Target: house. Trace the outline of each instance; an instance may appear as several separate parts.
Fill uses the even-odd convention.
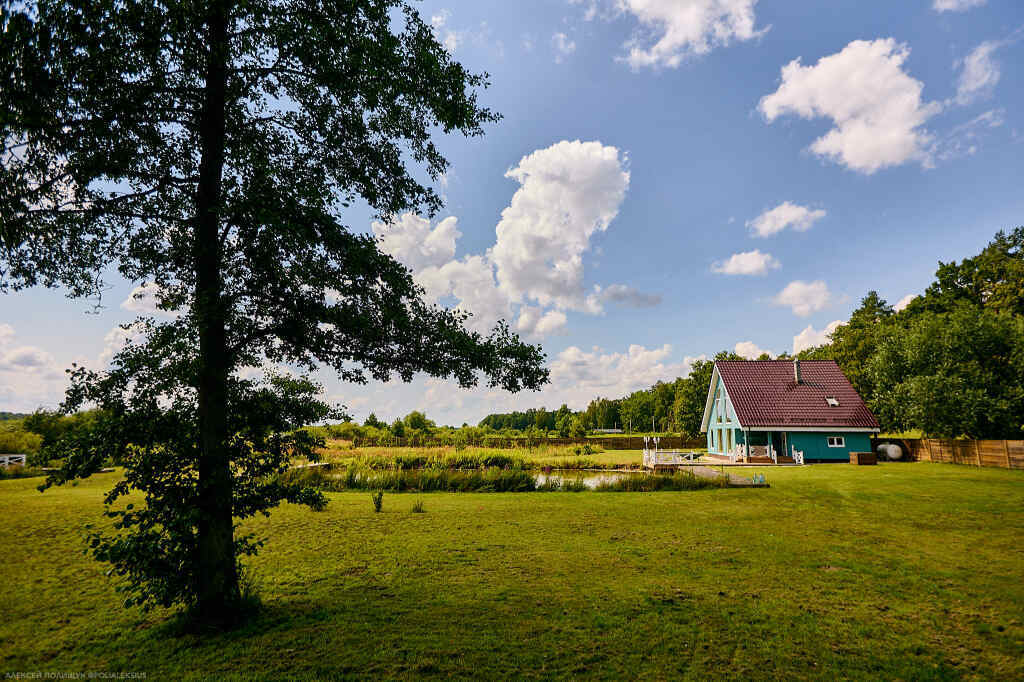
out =
[[[849,462],[849,453],[870,451],[870,437],[879,431],[878,422],[834,361],[771,360],[767,361],[721,361],[715,363],[700,431],[707,433],[707,446],[709,455],[729,458],[734,461]]]

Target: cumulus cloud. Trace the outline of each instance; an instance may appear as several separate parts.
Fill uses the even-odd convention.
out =
[[[568,403],[578,409],[584,407],[589,400],[597,396],[618,397],[639,389],[648,387],[660,380],[669,380],[688,374],[693,363],[706,356],[685,357],[681,360],[672,360],[672,346],[666,344],[658,348],[648,348],[633,343],[625,353],[607,352],[597,346],[588,351],[572,345],[559,353],[551,363],[551,388],[543,390],[546,397],[549,393],[557,400]]]
[[[615,0],[612,11],[602,13],[597,11],[595,2],[589,4],[586,18],[621,16],[628,16],[636,20],[639,26],[635,34],[626,44],[626,54],[618,58],[633,68],[676,68],[688,57],[706,54],[715,48],[756,38],[769,29],[756,29],[755,6],[758,0]]]
[[[826,211],[822,209],[812,209],[786,201],[781,204],[764,212],[746,223],[756,237],[767,237],[773,235],[787,228],[802,232],[810,229],[812,225],[826,215]]]
[[[764,274],[773,269],[778,269],[782,265],[773,255],[755,250],[733,254],[729,259],[713,263],[711,267],[712,271],[719,274],[734,275],[759,275]]]
[[[448,217],[442,220],[435,226],[431,227],[430,221],[411,213],[404,213],[390,223],[373,222],[371,228],[380,245],[381,249],[415,272],[428,267],[439,267],[455,258],[456,244],[461,234],[457,228],[457,217]]]
[[[750,360],[754,360],[766,354],[770,356],[775,355],[769,351],[759,347],[751,341],[743,341],[736,344],[733,351],[738,355]]]
[[[589,294],[584,286],[584,259],[594,235],[607,229],[619,211],[630,181],[625,156],[618,149],[597,142],[563,141],[527,155],[505,174],[520,184],[495,229],[495,244],[483,254],[454,259],[459,236],[456,217],[445,218],[432,228],[428,220],[412,214],[403,214],[390,224],[373,223],[372,228],[383,250],[410,268],[430,299],[440,303],[453,298],[457,307],[475,315],[468,326],[479,331],[489,330],[497,319],[516,320],[514,326],[525,334],[541,336],[564,330],[567,310],[598,314],[606,302],[641,306],[657,304],[660,298],[617,283],[604,289],[597,285]]]
[[[516,331],[527,336],[542,337],[565,331],[567,321],[566,315],[562,312],[555,310],[544,311],[540,308],[531,306],[521,306],[516,324]]]
[[[933,0],[932,8],[938,12],[960,12],[986,4],[987,0]]]
[[[158,306],[157,296],[161,290],[155,283],[144,282],[133,288],[129,295],[120,305],[122,309],[144,315],[159,315],[171,317],[178,313],[161,310]]]
[[[911,303],[913,299],[917,298],[917,294],[908,294],[900,299],[893,307],[896,312],[899,312],[905,309]]]
[[[563,32],[557,32],[553,34],[551,41],[556,53],[555,58],[556,63],[562,63],[564,59],[576,51],[576,43],[572,40]]]
[[[653,307],[659,305],[662,301],[662,295],[642,292],[632,287],[621,284],[613,284],[603,289],[599,286],[595,287],[595,295],[601,303],[613,303],[625,306],[638,307]]]
[[[796,354],[806,349],[827,344],[831,342],[831,334],[840,326],[845,323],[839,320],[835,320],[827,325],[823,330],[816,330],[812,325],[808,325],[803,331],[793,337],[793,353]]]
[[[806,317],[813,313],[825,309],[834,299],[825,282],[821,280],[810,282],[795,280],[789,284],[771,300],[774,304],[791,308],[794,314],[801,317]]]
[[[834,127],[809,147],[813,153],[859,172],[871,174],[883,168],[916,161],[926,166],[930,164],[929,146],[933,137],[924,128],[925,123],[943,108],[939,103],[922,101],[923,84],[906,73],[902,68],[910,52],[907,46],[889,38],[870,41],[858,40],[850,43],[838,53],[821,58],[814,66],[803,66],[799,57],[782,67],[780,88],[760,100],[759,109],[770,123],[781,116],[792,114],[806,119],[831,118]]]
[[[55,407],[59,401],[67,381],[63,368],[49,352],[36,346],[16,343],[17,334],[10,324],[0,324],[0,409],[15,411],[29,411],[41,406]]]
[[[596,142],[579,142],[561,141],[524,157],[505,175],[521,184],[504,211],[496,228],[496,241],[489,254],[497,269],[499,285],[512,301],[534,300],[541,304],[572,310],[589,310],[583,286],[583,257],[596,233],[605,231],[617,215],[629,184],[629,173],[625,167],[625,159],[617,148]]]

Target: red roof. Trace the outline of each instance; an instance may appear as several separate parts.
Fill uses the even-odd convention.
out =
[[[740,423],[744,428],[761,427],[811,427],[820,426],[834,429],[842,427],[879,429],[878,422],[835,362],[830,360],[800,361],[801,383],[795,382],[794,363],[789,360],[767,361],[720,361],[715,363]],[[838,406],[830,406],[826,399],[831,397],[838,401]]]

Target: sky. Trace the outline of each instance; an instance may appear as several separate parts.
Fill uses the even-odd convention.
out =
[[[480,102],[504,115],[482,138],[438,137],[452,168],[436,185],[447,204],[437,216],[403,214],[383,225],[363,206],[340,215],[350,229],[377,234],[382,248],[409,267],[431,300],[470,311],[472,327],[486,332],[499,318],[545,351],[552,381],[542,391],[513,394],[481,387],[465,391],[447,381],[420,376],[409,384],[345,385],[325,370],[316,375],[327,395],[361,421],[371,412],[388,421],[419,408],[440,424],[476,423],[488,413],[543,406],[582,409],[595,396],[614,398],[687,373],[692,362],[726,349],[751,357],[789,352],[824,342],[870,289],[899,306],[928,287],[939,261],[959,260],[979,252],[995,233],[1024,223],[1024,78],[1024,3],[1014,0],[834,0],[826,5],[815,0],[441,0],[415,4],[449,51],[471,70],[491,74]],[[117,325],[152,311],[151,302],[130,296],[142,283],[113,280],[99,307],[55,290],[35,289],[0,297],[0,411],[27,411],[59,404],[71,362],[102,368],[125,338]]]

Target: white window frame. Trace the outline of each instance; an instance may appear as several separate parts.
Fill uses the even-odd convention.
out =
[[[831,448],[836,448],[845,447],[845,436],[831,436],[827,437],[827,446]]]

